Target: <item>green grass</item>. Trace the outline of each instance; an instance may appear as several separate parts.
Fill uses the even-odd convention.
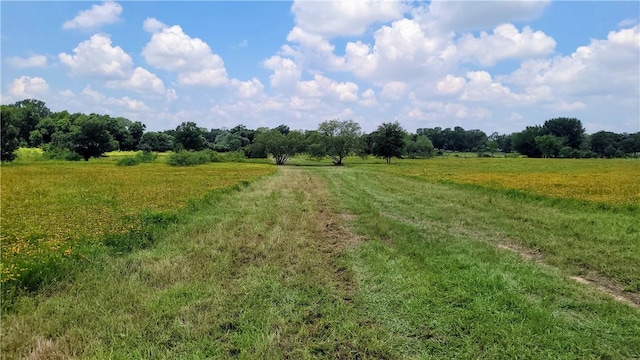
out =
[[[284,166],[275,174],[232,192],[220,193],[197,202],[164,229],[152,247],[115,256],[104,254],[95,264],[72,279],[47,287],[35,295],[19,297],[10,313],[2,313],[2,356],[8,358],[146,358],[440,358],[537,359],[640,358],[640,311],[593,287],[569,279],[572,274],[629,288],[625,295],[634,295],[639,265],[636,221],[632,213],[606,210],[587,212],[568,203],[553,204],[533,197],[520,197],[484,188],[440,183],[384,171],[386,165],[370,164],[371,159],[349,166]],[[309,160],[296,158],[291,163],[301,165]],[[529,258],[501,246],[517,249]]]
[[[353,263],[368,316],[389,328],[397,342],[394,348],[403,349],[405,355],[420,357],[433,355],[444,358],[589,358],[593,357],[632,358],[640,356],[640,318],[638,310],[617,303],[608,296],[568,279],[569,274],[584,274],[587,278],[592,270],[605,275],[609,281],[628,286],[636,294],[640,268],[637,217],[613,212],[587,213],[542,205],[534,201],[522,202],[507,195],[490,195],[467,188],[437,184],[383,173],[368,167],[351,169],[315,169],[330,181],[333,194],[342,201],[343,211],[350,211],[357,215],[355,228],[369,239],[353,256]],[[541,261],[525,260],[518,254],[495,246],[509,245],[534,251]]]

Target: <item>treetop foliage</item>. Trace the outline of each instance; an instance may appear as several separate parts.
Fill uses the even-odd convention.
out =
[[[579,119],[562,117],[546,120],[542,125],[528,126],[521,131],[510,134],[487,134],[478,129],[466,130],[458,126],[452,128],[420,128],[410,135],[397,123],[384,123],[371,133],[364,133],[357,121],[333,119],[321,122],[316,130],[300,131],[291,130],[288,125],[282,124],[272,129],[265,128],[249,129],[242,124],[231,128],[208,129],[199,127],[195,121],[184,122],[175,128],[157,132],[147,132],[143,123],[109,115],[73,113],[67,111],[53,112],[41,100],[27,99],[9,105],[2,105],[2,118],[0,132],[0,157],[3,162],[14,160],[17,147],[41,147],[48,158],[77,159],[89,160],[112,150],[141,150],[151,152],[212,150],[218,152],[240,152],[250,158],[263,158],[272,155],[278,164],[283,164],[293,155],[303,153],[315,158],[330,157],[335,165],[342,165],[344,158],[350,155],[366,156],[372,155],[384,158],[390,163],[392,157],[426,158],[446,151],[475,152],[489,156],[498,151],[506,153],[514,151],[529,157],[558,157],[563,158],[640,156],[640,132],[631,134],[601,131],[588,135]]]

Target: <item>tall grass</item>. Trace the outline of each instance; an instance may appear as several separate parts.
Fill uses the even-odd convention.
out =
[[[273,172],[273,167],[267,165],[218,163],[206,165],[186,173],[182,170],[157,163],[145,163],[135,167],[114,167],[111,162],[38,162],[23,166],[18,164],[2,167],[1,199],[3,208],[0,217],[2,225],[1,243],[2,257],[0,280],[2,284],[3,306],[10,303],[15,293],[24,290],[33,290],[56,279],[64,278],[77,263],[91,257],[96,245],[102,242],[113,243],[120,241],[131,242],[136,237],[141,237],[141,242],[148,242],[148,214],[162,214],[166,212],[173,212],[212,191],[227,188]]]

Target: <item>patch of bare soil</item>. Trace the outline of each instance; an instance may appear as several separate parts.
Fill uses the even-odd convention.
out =
[[[588,275],[582,276],[570,276],[571,279],[608,295],[618,301],[629,305],[636,308],[640,308],[640,294],[625,292],[623,288],[620,286],[611,282],[611,280],[601,275],[594,273],[589,273]],[[538,263],[543,263],[544,256],[542,252],[536,249],[532,249],[515,244],[502,242],[496,245],[498,248],[514,252],[518,254],[524,259]]]
[[[599,291],[607,294],[617,301],[625,303],[636,308],[640,308],[640,294],[626,292],[620,287],[615,284],[613,284],[607,279],[596,274],[589,274],[585,276],[570,276],[571,279],[596,289]]]

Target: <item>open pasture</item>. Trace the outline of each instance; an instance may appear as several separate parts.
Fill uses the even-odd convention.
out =
[[[34,162],[28,165],[3,166],[1,188],[2,211],[0,217],[2,228],[2,283],[17,279],[28,264],[51,255],[70,256],[79,242],[95,240],[106,234],[126,233],[137,228],[136,217],[146,211],[159,212],[171,212],[212,191],[226,188],[271,173],[275,170],[272,166],[257,164],[217,163],[190,168],[171,167],[160,163],[143,164],[133,167],[116,167],[113,160],[106,159],[96,162]]]
[[[637,207],[640,203],[640,162],[635,159],[563,159],[499,158],[480,159],[476,158],[435,158],[427,161],[419,160],[407,160],[396,162],[395,166],[380,168],[385,171],[417,177],[431,181],[448,181],[456,183],[477,185],[494,189],[514,190],[546,197],[577,200],[617,207],[622,206]]]

